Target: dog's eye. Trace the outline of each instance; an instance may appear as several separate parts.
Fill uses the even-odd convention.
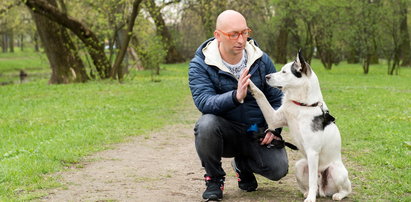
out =
[[[283,70],[282,73],[286,73],[287,72]]]

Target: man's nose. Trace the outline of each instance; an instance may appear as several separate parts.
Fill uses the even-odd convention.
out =
[[[244,38],[244,37],[242,33],[241,33],[238,38],[237,41],[242,43],[243,42],[247,40],[245,39]]]

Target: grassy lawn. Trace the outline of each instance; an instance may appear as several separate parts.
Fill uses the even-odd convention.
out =
[[[44,179],[45,174],[53,173],[79,161],[82,157],[96,151],[108,148],[111,143],[123,141],[126,137],[144,134],[172,122],[173,115],[179,112],[177,108],[189,95],[186,74],[187,64],[179,65],[170,65],[162,73],[161,82],[150,82],[149,72],[136,72],[132,74],[133,80],[129,79],[123,84],[113,81],[89,82],[85,84],[59,85],[47,85],[46,79],[24,84],[0,86],[0,137],[0,201],[9,200],[22,200],[36,197],[31,194],[33,190],[57,186],[55,179]]]
[[[399,76],[390,76],[386,74],[387,69],[386,65],[372,65],[369,75],[363,75],[360,65],[342,64],[336,66],[330,71],[326,70],[315,60],[313,66],[320,80],[324,98],[332,114],[336,116],[336,121],[342,135],[343,145],[343,156],[350,161],[358,165],[358,167],[348,167],[355,193],[354,199],[361,201],[411,201],[411,155],[410,146],[405,143],[411,141],[411,68],[401,69]]]
[[[47,174],[61,170],[79,161],[84,156],[109,147],[111,143],[124,141],[126,137],[140,135],[174,122],[173,116],[186,98],[190,96],[187,84],[187,64],[165,65],[158,79],[162,82],[151,82],[150,71],[131,72],[123,85],[113,81],[95,81],[82,84],[60,85],[47,85],[47,78],[23,84],[0,86],[0,201],[29,199],[36,196],[31,191],[58,186],[55,179],[43,177]],[[354,194],[349,197],[357,201],[411,201],[411,174],[410,168],[411,156],[410,147],[404,142],[411,141],[411,68],[402,68],[399,76],[387,76],[386,65],[372,65],[369,75],[364,75],[360,66],[342,63],[330,71],[324,70],[318,61],[314,60],[312,65],[320,80],[324,97],[331,112],[336,118],[343,138],[343,156],[352,166],[347,166],[354,189]],[[15,74],[14,70],[22,68],[36,71],[47,72],[47,61],[34,55],[24,55],[0,55],[0,74]]]
[[[18,83],[19,79],[18,75],[21,69],[30,73],[30,78],[49,78],[49,72],[52,71],[48,68],[49,64],[47,58],[44,54],[30,50],[24,51],[26,52],[21,52],[20,49],[15,49],[15,53],[0,53],[0,82],[11,82]]]

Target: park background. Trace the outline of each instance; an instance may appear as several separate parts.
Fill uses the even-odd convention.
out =
[[[293,59],[300,48],[319,77],[325,99],[341,130],[343,142],[343,156],[352,166],[348,168],[355,192],[350,198],[357,201],[411,201],[410,146],[411,118],[411,85],[410,10],[411,0],[291,0],[287,1],[273,0],[240,1],[218,0],[203,1],[199,0],[164,1],[146,0],[70,0],[2,0],[0,4],[0,85],[0,200],[29,200],[41,197],[46,193],[37,191],[61,186],[50,174],[63,170],[81,161],[83,157],[108,148],[114,143],[124,141],[130,136],[138,136],[172,123],[185,100],[190,97],[187,74],[188,64],[198,46],[213,34],[216,16],[225,9],[234,9],[243,13],[259,46],[271,56],[278,70],[285,63]]]

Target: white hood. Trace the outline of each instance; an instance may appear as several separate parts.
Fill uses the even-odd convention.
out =
[[[219,54],[218,41],[215,39],[211,41],[202,49],[202,51],[205,56],[205,63],[208,65],[216,66],[217,67],[223,71],[227,72],[231,74],[230,70],[222,63],[222,59],[220,53]],[[249,69],[256,60],[263,56],[263,52],[260,48],[256,46],[254,40],[250,40],[246,42],[246,44],[245,49],[247,53],[247,69]]]

